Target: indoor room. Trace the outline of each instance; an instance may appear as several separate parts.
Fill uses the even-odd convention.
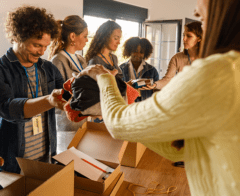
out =
[[[71,0],[66,1],[48,0],[37,1],[23,0],[19,1],[7,0],[0,0],[0,172],[0,195],[5,196],[44,195],[75,196],[129,196],[152,195],[187,196],[238,196],[240,192],[240,171],[236,164],[240,159],[238,155],[240,131],[238,115],[239,111],[240,46],[239,31],[240,15],[237,11],[240,5],[239,1],[209,0]]]

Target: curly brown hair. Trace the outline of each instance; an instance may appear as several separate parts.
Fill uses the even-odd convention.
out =
[[[119,29],[121,30],[121,26],[115,22],[110,20],[101,25],[96,32],[96,33],[93,38],[90,44],[90,46],[87,52],[85,57],[87,62],[95,56],[100,53],[101,53],[101,50],[108,45],[110,38],[114,30]]]
[[[46,33],[50,35],[51,35],[51,39],[56,37],[58,33],[58,29],[57,24],[52,14],[47,13],[45,8],[39,8],[32,6],[23,6],[18,8],[13,12],[8,12],[7,18],[5,24],[6,35],[8,39],[9,39],[11,43],[16,42],[23,42],[32,37],[37,37],[35,38],[41,39],[43,34]]]
[[[153,47],[151,43],[150,43],[148,39],[144,38],[134,37],[132,37],[125,41],[123,48],[124,46],[123,53],[123,57],[126,58],[130,57],[132,53],[136,52],[138,46],[142,47],[141,48],[141,52],[144,53],[144,58],[145,60],[149,58],[153,51]]]
[[[76,34],[76,35],[80,35],[87,27],[87,24],[80,16],[76,15],[69,15],[71,16],[67,16],[64,20],[59,20],[57,21],[59,33],[58,37],[54,38],[49,48],[49,56],[48,58],[50,59],[57,53],[61,50],[65,48],[69,44],[69,36],[72,32]]]

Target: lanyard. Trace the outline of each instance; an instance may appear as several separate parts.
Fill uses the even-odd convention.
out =
[[[106,60],[108,64],[112,66],[106,58],[102,53],[100,53],[102,57]],[[114,63],[113,58],[109,55],[113,63],[114,68],[115,67]]]
[[[38,79],[37,65],[35,62],[34,66],[35,64],[35,69],[36,83],[36,96],[34,97],[33,91],[30,84],[29,77],[27,71],[25,67],[23,67],[25,71],[28,81],[28,82],[32,95],[33,98],[37,98],[38,96],[38,84],[39,86]]]
[[[131,62],[133,70],[136,80],[137,79],[140,77],[140,76],[143,70],[142,70],[137,74],[139,75],[137,75],[134,67],[132,63]],[[140,65],[139,68],[141,65],[140,63]],[[130,63],[130,62],[129,61],[129,63]]]
[[[187,52],[189,63],[190,61],[190,65],[191,65],[191,61],[189,53]]]
[[[137,75],[134,67],[133,68],[134,74],[136,79],[137,79],[141,76],[140,75],[141,72],[138,73],[138,77]]]
[[[75,54],[78,60],[81,67],[81,69],[79,68],[77,64],[73,59],[69,53],[64,49],[65,53],[69,56],[72,61],[81,73],[82,69],[83,71],[83,68],[80,61],[79,60],[76,54]]]

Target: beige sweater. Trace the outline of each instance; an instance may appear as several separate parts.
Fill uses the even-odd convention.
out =
[[[122,98],[118,90],[113,76],[106,74],[101,75],[98,79],[101,95],[101,103],[103,118],[106,125],[109,131],[114,138],[136,142],[140,142],[159,154],[173,161],[185,160],[185,167],[192,196],[240,196],[240,119],[239,115],[240,111],[240,53],[233,51],[223,54],[216,54],[204,59],[195,60],[191,66],[187,66],[175,77],[171,80],[167,86],[146,100],[138,103],[127,105]],[[185,147],[179,151],[171,146],[171,141],[180,139],[185,139]]]
[[[183,70],[184,66],[188,65],[189,67],[190,63],[188,59],[188,56],[183,53],[184,52],[180,52],[176,54],[171,58],[171,59],[169,63],[167,71],[164,77],[160,80],[154,83],[158,84],[157,85],[156,89],[162,89],[165,85],[169,83],[170,81],[175,75]]]
[[[65,81],[72,77],[72,73],[74,73],[78,74],[80,72],[76,66],[75,65],[70,58],[70,57],[67,56],[63,50],[60,51],[60,52],[53,56],[53,58],[51,60],[54,65],[58,68],[63,77],[64,81]],[[82,65],[83,69],[87,67],[87,64],[85,60],[82,56],[77,54],[77,56]]]
[[[65,81],[72,77],[72,73],[76,73],[77,74],[80,72],[73,62],[72,61],[66,54],[62,49],[60,52],[55,55],[54,56],[51,60],[54,65],[58,68],[63,77],[64,81]],[[55,110],[56,116],[56,123],[57,131],[77,131],[79,127],[81,127],[84,122],[86,122],[86,119],[83,120],[77,123],[73,122],[70,121],[67,117],[65,111],[63,111],[59,109],[56,108]],[[81,63],[83,68],[87,68],[87,64],[85,60],[82,56],[77,54],[77,57]],[[90,111],[86,111],[87,113]],[[99,110],[99,105],[98,108]]]

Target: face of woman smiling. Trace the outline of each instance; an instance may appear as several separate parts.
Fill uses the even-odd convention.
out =
[[[111,35],[109,41],[108,46],[107,48],[112,51],[116,51],[119,44],[120,44],[120,40],[122,35],[122,31],[119,29],[115,29]]]

